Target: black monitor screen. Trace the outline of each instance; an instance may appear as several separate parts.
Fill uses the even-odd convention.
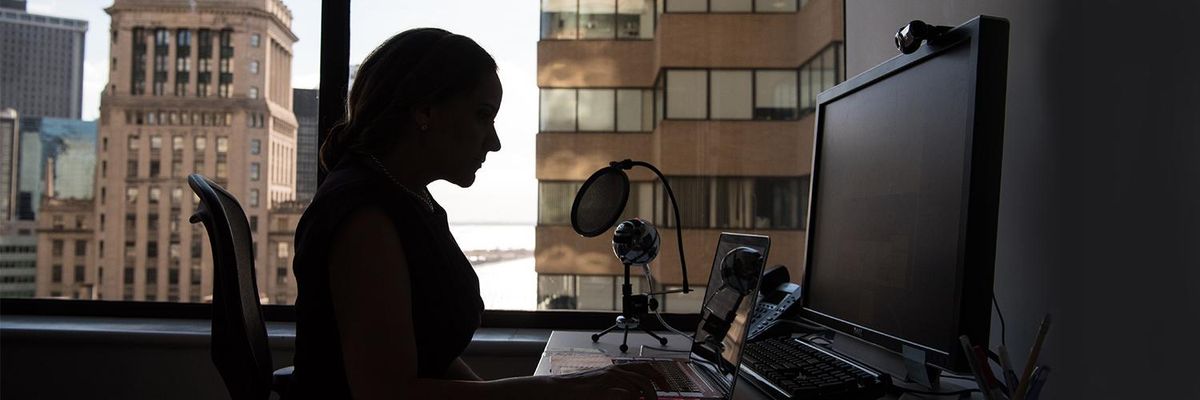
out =
[[[961,228],[965,215],[965,186],[971,94],[970,46],[964,44],[825,105],[823,115],[818,181],[814,189],[818,207],[814,208],[807,304],[810,310],[947,353],[957,342],[958,272]]]

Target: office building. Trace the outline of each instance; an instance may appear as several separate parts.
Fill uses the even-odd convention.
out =
[[[772,242],[768,263],[788,265],[793,278],[801,277],[814,122],[813,101],[817,93],[843,80],[843,9],[842,0],[712,0],[619,0],[602,3],[567,0],[542,0],[542,36],[538,44],[538,85],[540,89],[540,124],[537,139],[536,176],[539,181],[539,208],[536,232],[536,262],[539,308],[619,309],[622,266],[612,254],[609,234],[583,239],[570,227],[570,209],[577,190],[593,172],[614,160],[631,159],[649,161],[667,175],[678,200],[691,285],[703,289],[720,231],[736,231],[770,235]],[[624,217],[639,217],[655,222],[662,239],[662,248],[652,268],[656,283],[675,289],[682,284],[673,215],[666,195],[648,170],[636,168],[630,172],[631,190]],[[694,312],[701,295],[668,296],[664,305],[666,311]]]
[[[12,109],[0,109],[0,150],[0,223],[15,219],[16,207],[19,190],[18,186],[20,167],[20,137],[19,120],[17,112]]]
[[[9,1],[0,10],[0,89],[0,108],[14,108],[24,117],[36,117],[40,116],[81,119],[84,49],[84,37],[89,25],[86,21],[32,14],[25,12],[25,2]]]
[[[34,221],[9,221],[0,223],[0,298],[19,297],[27,298],[34,297],[36,288],[35,284],[36,264],[37,260],[35,226]]]
[[[83,285],[92,285],[98,299],[199,302],[212,298],[212,254],[203,226],[187,221],[199,202],[185,181],[191,172],[205,175],[239,199],[253,228],[255,259],[267,259],[270,212],[276,205],[294,200],[297,122],[292,110],[291,65],[293,43],[299,40],[291,30],[292,14],[280,0],[232,0],[213,3],[184,1],[118,0],[106,9],[111,18],[111,66],[106,87],[101,96],[98,162],[95,185],[95,265],[85,265]],[[259,288],[276,280],[272,268],[258,268]],[[263,292],[264,299],[276,298],[273,293]],[[39,270],[39,277],[53,274]],[[53,267],[39,263],[39,269]]]
[[[40,200],[43,195],[63,199],[91,199],[94,194],[94,175],[96,164],[97,125],[95,121],[86,121],[58,118],[37,117],[21,119],[20,129],[22,150],[21,171],[19,175],[17,210],[20,219],[33,220],[40,206]]]
[[[298,123],[297,136],[296,171],[296,199],[306,204],[315,194],[317,187],[319,145],[317,136],[319,115],[318,89],[293,89],[293,110]]]
[[[96,253],[102,249],[95,247],[94,202],[90,199],[58,199],[46,197],[41,207],[44,211],[37,222],[37,297],[48,297],[82,299],[99,299],[96,287],[104,281],[103,271],[95,268]]]

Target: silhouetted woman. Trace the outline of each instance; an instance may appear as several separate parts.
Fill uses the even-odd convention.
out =
[[[493,124],[503,96],[494,59],[471,39],[439,29],[424,28],[402,32],[380,45],[360,66],[348,100],[346,119],[333,128],[321,149],[322,165],[330,171],[301,220],[296,235],[295,274],[299,284],[294,385],[289,395],[298,398],[341,399],[569,398],[574,399],[655,398],[650,381],[624,367],[614,367],[567,376],[514,378],[484,382],[459,358],[479,326],[483,309],[478,278],[449,231],[445,212],[425,188],[431,182],[443,179],[463,187],[471,186],[488,153],[502,148]]]

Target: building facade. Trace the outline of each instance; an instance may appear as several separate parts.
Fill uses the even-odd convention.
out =
[[[319,143],[317,134],[318,130],[319,114],[318,89],[293,89],[293,96],[294,112],[298,121],[297,140],[296,173],[296,199],[304,203],[309,202],[315,194],[317,188]]]
[[[91,199],[57,199],[44,197],[41,209],[45,211],[37,222],[37,250],[36,297],[84,299],[98,299],[97,285],[104,280],[103,273],[95,268],[96,252],[95,224],[93,203]]]
[[[35,221],[9,221],[0,223],[0,298],[21,297],[25,298],[34,297],[36,290],[37,235]]]
[[[89,24],[85,21],[25,13],[24,2],[6,2],[4,8],[0,8],[0,89],[0,108],[14,108],[24,117],[52,117],[81,119],[84,48],[84,38]]]
[[[12,109],[0,109],[0,223],[16,219],[19,188],[19,183],[21,152],[20,120],[17,112]]]
[[[194,2],[183,0],[118,0],[106,10],[111,16],[109,78],[101,97],[98,152],[93,210],[96,221],[94,263],[85,267],[83,284],[94,286],[94,298],[112,300],[181,301],[197,302],[212,299],[212,254],[203,226],[187,222],[199,202],[185,182],[188,174],[199,173],[215,181],[240,200],[253,229],[255,259],[267,260],[270,210],[295,198],[297,120],[292,111],[291,65],[292,45],[298,40],[291,30],[291,11],[279,0],[233,0],[218,2]],[[260,289],[276,279],[272,268],[257,268]],[[55,217],[44,212],[39,220]]]
[[[582,238],[570,227],[570,209],[577,189],[595,171],[616,159],[648,160],[667,175],[679,204],[689,283],[700,290],[697,294],[668,296],[662,303],[668,312],[694,312],[703,295],[720,231],[761,233],[773,239],[768,263],[787,265],[795,281],[802,273],[816,94],[844,80],[842,0],[619,0],[604,2],[542,0],[542,38],[538,44],[538,85],[540,89],[540,124],[537,139],[536,175],[539,182],[539,207],[535,249],[539,308],[619,309],[622,266],[612,254],[609,237]],[[630,170],[631,190],[624,216],[651,220],[659,229],[663,246],[651,269],[657,284],[676,289],[682,283],[672,209],[661,187],[648,170]]]

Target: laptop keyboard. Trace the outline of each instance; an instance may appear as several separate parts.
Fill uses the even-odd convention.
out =
[[[700,392],[699,388],[680,367],[679,363],[672,361],[653,361],[632,359],[630,360],[614,360],[614,362],[619,364],[626,363],[639,363],[643,362],[648,363],[653,367],[658,374],[655,376],[650,377],[655,390],[661,392]]]

